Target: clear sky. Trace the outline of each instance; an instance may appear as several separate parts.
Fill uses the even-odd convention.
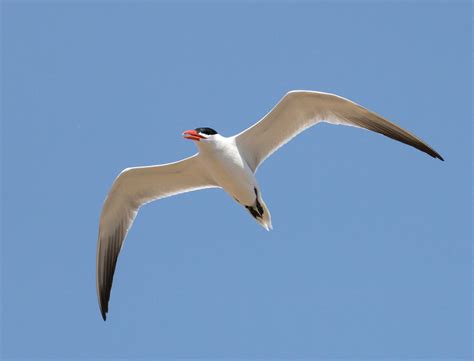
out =
[[[283,2],[185,3],[88,1],[67,3],[8,1],[2,5],[2,353],[5,358],[72,359],[266,358],[348,359],[471,359],[471,239],[472,132],[471,125],[471,2]],[[376,111],[421,137],[443,155],[445,163],[382,136],[353,128],[323,125],[310,129],[270,158],[257,172],[264,198],[273,215],[274,232],[266,232],[222,190],[208,190],[166,199],[143,207],[129,234],[118,263],[107,322],[102,322],[96,298],[95,265],[98,220],[104,198],[117,174],[125,167],[171,162],[195,153],[194,143],[181,139],[181,131],[205,125],[229,136],[256,122],[290,89],[312,89],[340,94]]]

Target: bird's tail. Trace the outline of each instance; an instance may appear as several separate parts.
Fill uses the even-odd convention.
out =
[[[265,203],[259,194],[255,202],[252,206],[245,206],[249,212],[258,223],[264,228],[268,231],[273,230],[271,219],[271,215]]]

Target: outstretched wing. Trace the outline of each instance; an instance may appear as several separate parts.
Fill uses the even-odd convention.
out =
[[[217,187],[207,176],[199,162],[199,154],[174,163],[155,166],[128,168],[121,172],[114,182],[104,204],[100,219],[97,253],[96,274],[97,293],[101,312],[105,321],[108,310],[108,305],[116,263],[120,251],[127,233],[133,222],[140,207],[148,202],[177,194],[205,188]]]
[[[306,129],[321,122],[325,122],[333,124],[353,126],[370,130],[376,132],[414,147],[436,158],[443,160],[440,154],[414,135],[373,112],[347,99],[333,94],[310,91],[291,91],[284,96],[277,105],[258,122],[252,126],[236,136],[236,143],[246,159],[251,169],[255,172],[259,165],[270,155],[297,135]]]

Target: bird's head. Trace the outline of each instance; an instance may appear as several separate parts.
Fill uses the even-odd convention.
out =
[[[204,140],[213,140],[218,134],[214,129],[206,127],[200,127],[202,128],[197,128],[193,130],[188,130],[184,132],[183,133],[183,137],[197,142]]]

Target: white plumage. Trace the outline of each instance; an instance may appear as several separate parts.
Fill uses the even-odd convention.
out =
[[[198,128],[184,133],[185,137],[192,140],[197,144],[199,152],[193,156],[174,163],[146,167],[128,168],[121,172],[114,182],[104,204],[100,219],[97,252],[97,292],[102,315],[105,321],[116,262],[127,233],[140,207],[151,201],[186,192],[213,187],[220,187],[248,210],[258,223],[268,230],[272,228],[270,213],[263,200],[259,185],[255,177],[255,173],[261,163],[279,148],[304,130],[320,122],[353,126],[374,131],[417,148],[435,158],[444,160],[439,154],[417,137],[380,116],[347,99],[332,94],[310,91],[291,91],[284,96],[277,105],[258,122],[241,133],[231,137],[223,137],[210,128]]]

